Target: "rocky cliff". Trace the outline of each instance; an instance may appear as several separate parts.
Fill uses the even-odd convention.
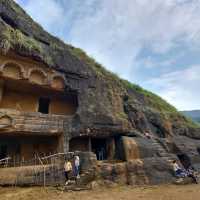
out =
[[[81,50],[70,45],[65,44],[60,40],[50,35],[39,25],[35,22],[12,0],[0,0],[0,40],[1,52],[4,54],[13,51],[21,56],[30,57],[64,73],[69,81],[69,88],[76,89],[80,91],[79,100],[79,110],[77,114],[80,122],[86,126],[91,125],[95,127],[102,126],[106,128],[115,128],[120,131],[129,132],[134,129],[142,132],[146,130],[151,130],[160,137],[176,134],[187,135],[193,137],[193,129],[198,127],[194,123],[190,121],[183,116],[173,107],[156,95],[126,81],[119,78],[115,75],[107,71],[99,64],[89,57]]]
[[[151,165],[145,165],[147,173],[150,173],[149,168],[156,170],[155,163],[159,163],[157,156],[153,161],[154,153],[160,148],[169,154],[186,153],[193,158],[192,155],[198,156],[197,147],[200,146],[200,129],[198,125],[191,121],[181,114],[172,106],[158,96],[138,86],[121,79],[104,68],[88,56],[82,50],[66,44],[57,38],[52,36],[48,33],[39,25],[30,18],[23,9],[21,9],[13,0],[0,0],[0,40],[1,54],[6,54],[13,52],[17,55],[30,58],[43,63],[49,68],[53,68],[63,73],[68,81],[66,90],[73,90],[78,92],[78,98],[79,108],[70,126],[72,136],[86,133],[88,127],[92,130],[90,134],[105,134],[109,135],[119,134],[125,136],[137,137],[142,138],[146,131],[150,132],[153,136],[159,140],[159,144],[147,141],[139,140],[136,141],[140,146],[140,157],[147,158],[147,163],[151,163]],[[157,172],[161,173],[162,169],[166,167],[163,160]],[[148,153],[152,151],[152,156]]]

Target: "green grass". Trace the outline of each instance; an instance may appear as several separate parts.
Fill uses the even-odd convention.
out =
[[[165,117],[166,119],[172,121],[170,122],[174,122],[176,121],[181,123],[185,122],[184,123],[187,127],[194,128],[200,128],[200,124],[194,121],[190,118],[184,115],[180,112],[177,111],[175,114],[175,112],[171,113],[167,112],[169,113],[165,113]]]
[[[33,38],[26,36],[20,31],[16,29],[10,28],[12,27],[7,27],[7,29],[6,29],[2,32],[1,37],[2,38],[1,43],[5,44],[6,43],[10,45],[7,45],[7,48],[4,49],[5,53],[7,51],[9,51],[9,49],[19,48],[23,48],[28,51],[30,52],[32,51],[36,51],[40,53],[42,53],[42,49],[40,43],[38,42]],[[6,45],[3,45],[1,46],[5,46]]]
[[[47,54],[42,47],[40,42],[33,38],[25,35],[20,31],[21,30],[15,29],[11,28],[13,27],[7,26],[4,31],[1,32],[0,39],[1,39],[0,42],[1,51],[4,55],[5,54],[10,50],[20,49],[25,51],[31,54],[34,52],[38,54],[44,61],[46,63],[50,66],[53,66],[53,62],[52,57]]]

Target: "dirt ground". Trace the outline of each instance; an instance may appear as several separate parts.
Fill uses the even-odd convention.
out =
[[[54,188],[45,188],[47,189],[37,187],[27,188],[0,188],[0,200],[56,200],[102,200],[160,200],[200,200],[200,185],[188,185],[184,186],[168,185],[163,185],[161,186],[157,186],[149,187],[151,186],[139,187],[135,187],[125,186],[110,188],[103,188],[95,189],[90,191],[70,192],[65,192],[59,191]]]

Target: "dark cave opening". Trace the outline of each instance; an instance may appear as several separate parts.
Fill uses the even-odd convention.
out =
[[[183,154],[185,153],[181,154],[178,154],[177,156],[179,159],[184,168],[186,169],[191,166],[191,161],[187,154]]]

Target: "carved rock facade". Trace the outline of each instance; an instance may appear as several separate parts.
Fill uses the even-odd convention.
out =
[[[114,182],[133,184],[149,183],[150,184],[171,182],[174,178],[171,163],[172,159],[177,159],[186,167],[191,163],[198,169],[200,165],[200,128],[176,111],[168,104],[151,93],[146,93],[137,87],[131,87],[125,82],[117,78],[90,59],[81,51],[64,43],[46,32],[36,23],[12,0],[0,0],[0,44],[1,48],[0,59],[0,159],[10,157],[14,163],[30,160],[36,156],[44,157],[58,152],[65,153],[71,151],[91,152],[82,156],[83,171],[87,170],[85,166],[96,170],[95,177]],[[106,162],[88,162],[96,156],[96,160],[106,160]],[[151,136],[150,138],[144,135],[148,132]]]

